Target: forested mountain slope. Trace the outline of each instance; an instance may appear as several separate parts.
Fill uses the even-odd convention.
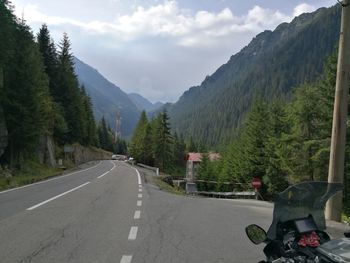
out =
[[[172,127],[179,133],[184,134],[187,138],[192,137],[209,145],[215,146],[221,144],[224,140],[233,136],[250,108],[254,97],[258,94],[267,99],[272,99],[279,96],[290,97],[294,87],[306,81],[313,81],[320,75],[326,58],[335,50],[339,38],[340,18],[340,9],[338,5],[331,8],[322,8],[312,13],[302,15],[296,18],[290,23],[284,23],[280,25],[273,31],[265,31],[256,36],[251,42],[238,53],[233,56],[213,74],[205,79],[200,86],[193,87],[186,91],[175,104],[166,104],[170,116]]]
[[[129,136],[135,127],[140,114],[140,112],[125,92],[102,76],[97,70],[88,65],[76,58],[74,59],[75,65],[75,70],[80,83],[85,86],[87,92],[91,98],[93,103],[93,107],[96,119],[99,120],[104,116],[107,122],[114,131],[115,127],[115,120],[117,112],[120,112],[122,119],[122,125],[121,127],[123,136]]]

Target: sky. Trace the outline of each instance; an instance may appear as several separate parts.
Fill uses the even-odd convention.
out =
[[[311,12],[321,7],[329,7],[336,4],[336,0],[287,0],[162,0],[62,0],[58,1],[38,0],[12,0],[16,16],[24,18],[36,34],[42,24],[46,23],[56,44],[60,42],[65,31],[72,42],[72,51],[76,57],[98,70],[104,76],[127,93],[136,92],[153,102],[174,102],[190,87],[200,85],[207,75],[213,74],[217,68],[228,61],[231,56],[238,52],[251,41],[254,36],[265,30],[274,30],[281,22],[290,22],[294,17],[306,12]]]

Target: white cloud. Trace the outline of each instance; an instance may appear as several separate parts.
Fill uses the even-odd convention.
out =
[[[281,23],[281,22],[285,22],[290,20],[290,17],[280,12],[275,10],[265,9],[259,6],[254,6],[248,13],[245,20],[245,25],[259,26],[259,29],[264,28],[270,28],[271,26],[275,26]]]
[[[293,16],[295,16],[293,17],[301,15],[303,13],[309,13],[315,11],[316,8],[313,6],[306,3],[304,3],[297,5],[294,9]]]
[[[75,26],[90,34],[107,34],[126,42],[147,37],[167,37],[174,38],[174,42],[179,45],[192,47],[197,46],[213,45],[215,43],[220,44],[220,37],[227,37],[232,36],[237,33],[257,33],[265,29],[272,29],[280,23],[291,20],[290,17],[278,11],[255,6],[244,16],[236,17],[228,7],[219,12],[199,11],[193,14],[188,10],[181,9],[176,1],[166,1],[161,4],[154,5],[146,9],[142,7],[137,7],[132,14],[119,16],[113,22],[97,21],[83,22],[78,20],[64,17],[48,16],[39,11],[37,6],[28,4],[23,7],[25,14],[25,18],[30,23],[46,23],[49,25],[56,25]],[[295,12],[301,12],[301,10],[309,10],[313,7],[303,4],[296,7]]]
[[[63,31],[68,33],[73,45],[74,52],[77,56],[98,69],[108,78],[128,92],[134,91],[139,92],[152,100],[173,101],[186,89],[191,86],[200,83],[207,74],[211,74],[233,54],[241,49],[245,45],[258,33],[267,29],[273,29],[282,22],[289,22],[294,16],[304,12],[314,11],[314,7],[307,4],[301,4],[295,7],[289,15],[276,10],[255,6],[242,15],[235,14],[232,9],[227,7],[217,11],[210,11],[206,10],[196,11],[181,8],[176,0],[153,2],[153,6],[145,7],[136,6],[126,14],[106,17],[87,19],[91,16],[75,16],[67,14],[56,16],[46,14],[47,10],[40,8],[36,5],[24,3],[16,6],[17,15],[21,17],[24,10],[24,18],[36,31],[41,23],[47,23],[53,37],[61,37]],[[123,2],[119,0],[108,0],[112,2]]]

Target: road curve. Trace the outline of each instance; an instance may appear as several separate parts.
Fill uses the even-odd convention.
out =
[[[0,262],[7,263],[19,262],[52,263],[72,262],[77,263],[130,263],[147,262],[151,263],[184,262],[256,262],[262,258],[262,247],[252,245],[244,235],[244,225],[255,222],[267,227],[271,219],[271,205],[251,201],[242,201],[222,200],[177,196],[161,191],[143,180],[143,173],[124,163],[113,161],[103,161],[81,171],[27,187],[0,193]]]

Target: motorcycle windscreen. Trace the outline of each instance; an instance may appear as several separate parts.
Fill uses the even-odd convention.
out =
[[[278,223],[307,217],[311,214],[319,230],[326,230],[324,210],[327,200],[335,194],[343,189],[343,185],[339,183],[317,182],[304,182],[289,187],[278,195],[275,201],[273,215],[273,220],[267,234],[268,239],[272,240],[276,239],[276,228]]]

